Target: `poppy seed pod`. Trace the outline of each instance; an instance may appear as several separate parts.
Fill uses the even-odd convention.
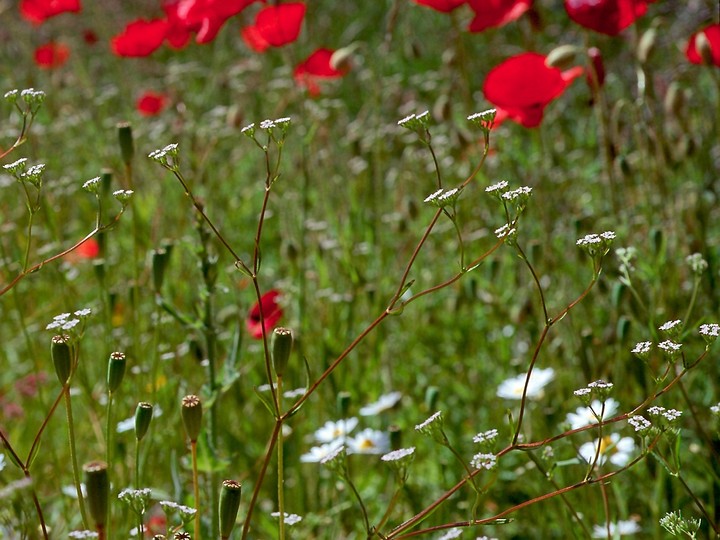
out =
[[[196,442],[201,429],[202,417],[202,405],[200,399],[197,395],[188,395],[183,397],[181,411],[183,423],[188,437],[192,442]]]
[[[66,384],[70,377],[72,370],[72,352],[70,342],[70,336],[66,335],[56,335],[51,340],[51,355],[52,359],[58,379],[63,386]]]
[[[95,523],[97,529],[104,529],[105,524],[108,511],[108,494],[109,490],[108,465],[102,461],[95,461],[83,465],[84,477],[87,493],[85,500],[91,516]]]
[[[233,480],[226,480],[222,482],[219,506],[219,526],[221,538],[225,539],[229,538],[235,524],[240,503],[241,491],[241,483]]]
[[[153,416],[153,404],[145,402],[140,402],[137,406],[135,414],[135,430],[136,440],[139,441],[144,437],[148,430]]]
[[[108,392],[113,393],[118,388],[122,381],[124,376],[126,364],[126,357],[124,353],[120,352],[114,352],[110,354],[108,363],[107,380],[107,386]]]
[[[273,365],[275,372],[278,377],[282,377],[288,364],[293,343],[293,337],[292,332],[289,328],[279,327],[274,329],[273,334],[273,353],[272,355]]]

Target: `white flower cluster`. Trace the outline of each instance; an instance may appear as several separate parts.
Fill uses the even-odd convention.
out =
[[[682,345],[671,340],[666,340],[659,343],[657,347],[669,354],[675,354],[681,349]]]
[[[666,409],[665,407],[657,406],[653,406],[647,409],[648,414],[652,416],[660,416],[664,417],[667,421],[672,422],[680,418],[683,412],[675,409]]]
[[[71,313],[63,313],[53,317],[53,321],[46,326],[46,330],[56,330],[71,331],[86,318],[91,314],[91,309],[86,308],[75,311],[72,315],[76,317],[71,319]]]
[[[291,526],[296,524],[302,521],[302,517],[296,514],[289,514],[285,511],[283,517],[283,522],[287,525]],[[272,512],[271,515],[273,517],[279,518],[281,513],[277,512]]]
[[[716,338],[720,336],[720,325],[716,323],[709,323],[700,325],[699,329],[699,333],[704,336]]]
[[[519,198],[526,198],[532,193],[532,188],[527,186],[523,186],[513,190],[504,192],[502,195],[502,198],[508,201],[512,201]]]
[[[460,188],[453,188],[448,190],[440,189],[426,197],[423,202],[442,208],[452,204],[456,201],[460,194],[461,190]]]
[[[172,168],[176,165],[172,165],[168,162],[168,158],[172,158],[174,162],[178,155],[178,143],[172,143],[165,146],[164,148],[152,151],[148,156],[151,159],[155,161],[168,168]]]
[[[682,324],[682,320],[678,319],[676,320],[669,321],[665,323],[658,328],[659,330],[664,332],[668,332],[674,329],[678,326]]]
[[[484,443],[492,441],[498,436],[498,429],[492,429],[484,432],[479,433],[473,437],[473,442],[478,443]]]
[[[508,186],[509,185],[507,181],[501,181],[497,183],[492,185],[485,188],[485,192],[490,194],[503,193]]]
[[[194,516],[198,511],[194,508],[183,505],[170,501],[165,500],[163,501],[159,501],[160,506],[161,506],[166,514],[169,513],[178,512],[185,517],[189,517]]]
[[[598,246],[611,241],[615,239],[616,235],[613,231],[606,231],[599,234],[588,234],[581,238],[576,241],[576,245],[583,247],[594,246]]]
[[[494,468],[497,464],[497,459],[495,455],[490,453],[478,453],[473,456],[470,463],[473,468],[478,469],[483,469],[490,470]]]
[[[399,461],[413,455],[415,451],[415,447],[408,448],[403,448],[389,452],[381,457],[381,461],[390,462]]]
[[[637,355],[645,355],[649,353],[653,342],[647,341],[643,342],[638,342],[635,346],[631,351],[633,353]]]
[[[640,415],[636,415],[628,418],[628,423],[633,427],[636,432],[644,431],[650,428],[652,424],[647,419]]]
[[[413,130],[426,125],[429,118],[429,112],[427,110],[419,114],[411,114],[400,120],[396,123],[400,126],[408,129]]]

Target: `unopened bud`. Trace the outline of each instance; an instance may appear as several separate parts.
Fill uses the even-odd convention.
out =
[[[557,68],[563,70],[570,68],[573,64],[578,50],[577,46],[565,44],[567,45],[561,45],[553,49],[547,56],[545,60],[545,66]]]
[[[71,338],[67,335],[56,335],[51,340],[51,355],[58,379],[63,386],[67,383],[72,371],[72,359]]]
[[[181,414],[186,433],[191,442],[196,442],[200,433],[202,421],[202,405],[200,399],[197,395],[186,395],[182,400]]]
[[[87,493],[85,500],[90,514],[98,530],[104,530],[108,511],[108,495],[109,489],[108,466],[105,462],[99,461],[96,461],[85,464],[83,467],[85,484]]]
[[[241,491],[241,483],[234,480],[224,480],[222,484],[219,507],[219,526],[221,538],[225,539],[229,538],[235,524],[240,503]]]
[[[108,363],[107,378],[107,386],[108,392],[112,393],[115,392],[121,383],[124,377],[126,364],[126,357],[124,353],[120,352],[114,352],[110,354]]]
[[[148,430],[153,416],[153,404],[146,402],[140,402],[137,406],[135,414],[135,430],[136,440],[139,441],[144,437]]]
[[[278,377],[282,377],[289,361],[293,343],[293,337],[292,332],[289,328],[278,327],[273,330],[273,353],[272,355],[273,365],[275,372]]]

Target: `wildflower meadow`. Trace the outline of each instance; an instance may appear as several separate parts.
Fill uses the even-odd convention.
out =
[[[0,232],[0,539],[123,538],[190,539],[611,539],[720,538],[720,277],[720,6],[716,0],[102,0],[20,0],[1,3]]]

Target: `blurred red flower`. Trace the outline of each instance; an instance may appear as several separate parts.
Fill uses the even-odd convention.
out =
[[[299,86],[306,88],[311,96],[316,96],[320,94],[319,80],[337,78],[341,77],[347,73],[347,69],[340,69],[333,67],[331,60],[335,51],[325,48],[320,48],[315,51],[304,61],[297,66],[294,71],[294,79]]]
[[[161,46],[167,34],[169,26],[167,21],[163,19],[155,19],[151,20],[137,19],[126,26],[122,33],[112,38],[111,43],[112,50],[116,55],[124,57],[141,57],[148,56]]]
[[[645,14],[647,10],[647,4],[655,0],[564,0],[566,11],[571,19],[582,26],[597,32],[612,36],[616,35],[629,26],[638,18]]]
[[[496,125],[508,117],[526,127],[536,127],[541,123],[544,109],[552,100],[560,96],[576,77],[580,76],[584,70],[579,66],[564,72],[557,68],[549,67],[545,64],[545,56],[530,51],[510,58],[490,71],[487,76],[483,88],[486,99],[497,107]]]
[[[36,48],[34,55],[34,61],[41,69],[53,69],[61,66],[68,60],[70,53],[69,47],[61,43],[50,42]]]
[[[85,29],[82,33],[83,39],[86,44],[91,45],[95,45],[99,40],[97,34],[91,29]]]
[[[180,48],[188,42],[190,33],[196,32],[196,43],[203,44],[212,41],[217,35],[221,28],[228,19],[238,14],[251,4],[259,0],[180,0],[166,2],[163,7],[167,15],[171,28],[168,40],[173,47]]]
[[[291,2],[274,6],[268,6],[259,11],[256,17],[254,25],[242,29],[241,34],[247,45],[257,52],[261,52],[270,47],[279,47],[293,42],[298,38],[306,10],[306,4],[299,2]]]
[[[23,17],[34,24],[40,24],[49,18],[65,12],[81,12],[80,0],[21,0],[20,5],[20,12]]]
[[[93,237],[80,244],[74,251],[68,253],[65,257],[65,259],[71,262],[75,262],[82,259],[94,259],[100,255],[100,247],[98,241]]]
[[[265,323],[265,330],[267,334],[276,326],[283,315],[283,310],[277,302],[280,295],[279,291],[273,289],[269,291],[261,297],[261,302]],[[250,310],[247,317],[246,324],[248,330],[251,336],[256,339],[262,339],[262,326],[260,316],[260,306],[257,302]]]
[[[471,32],[481,32],[488,28],[502,26],[517,19],[530,8],[533,0],[468,0],[468,4],[475,13],[475,16],[471,22],[468,29]]]
[[[454,10],[468,1],[466,0],[412,0],[416,3],[420,5],[426,6],[441,12],[448,13]]]
[[[710,51],[710,56],[714,65],[720,67],[720,24],[712,24],[692,35],[688,42],[686,50],[686,56],[691,63],[698,64],[702,64],[706,63],[703,59],[703,55],[698,49],[698,38],[703,35],[700,39],[705,39]]]
[[[166,106],[168,99],[166,95],[164,94],[151,91],[146,91],[140,96],[136,102],[136,107],[139,113],[144,116],[154,116],[159,114]]]

